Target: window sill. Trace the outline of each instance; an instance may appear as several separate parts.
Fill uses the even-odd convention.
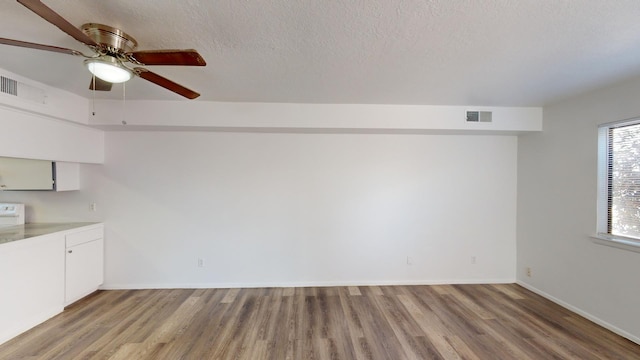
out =
[[[601,234],[598,234],[590,236],[592,241],[597,244],[614,247],[621,249],[640,253],[640,241],[627,238],[609,235]]]

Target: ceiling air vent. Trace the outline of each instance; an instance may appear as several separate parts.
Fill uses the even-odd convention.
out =
[[[44,104],[46,99],[46,95],[44,90],[18,81],[4,76],[0,76],[0,93],[2,93],[14,96],[30,101],[39,103]]]
[[[466,114],[466,121],[469,122],[492,122],[492,112],[488,111],[467,111]]]

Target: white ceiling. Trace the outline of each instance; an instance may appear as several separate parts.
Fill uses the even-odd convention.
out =
[[[199,100],[264,102],[524,106],[538,106],[640,73],[640,5],[637,0],[303,0],[108,0],[43,0],[46,4],[76,26],[89,22],[104,23],[121,29],[138,39],[139,50],[181,48],[196,48],[209,64],[205,67],[149,67],[154,71],[201,93]],[[80,57],[0,45],[0,67],[26,77],[91,98],[88,88],[90,77]],[[88,49],[15,1],[0,1],[0,37],[77,49],[89,53]],[[182,100],[183,98],[136,77],[126,85],[126,99]],[[95,98],[122,98],[122,87],[116,85],[111,93],[97,92]]]

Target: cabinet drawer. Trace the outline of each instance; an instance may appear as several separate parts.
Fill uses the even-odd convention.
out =
[[[96,228],[69,234],[67,234],[65,238],[66,240],[66,246],[67,248],[71,247],[91,241],[103,238],[103,234],[104,232],[102,227]]]

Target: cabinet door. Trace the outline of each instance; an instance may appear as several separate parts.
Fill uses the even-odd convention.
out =
[[[55,191],[60,191],[79,190],[80,186],[79,163],[58,162],[54,162],[55,176]]]
[[[66,261],[65,306],[93,292],[98,289],[99,285],[103,283],[103,238],[66,248]]]
[[[53,176],[53,165],[52,161],[0,157],[0,186],[1,190],[53,190],[54,183]]]
[[[65,258],[62,252],[64,248],[64,237],[60,234],[50,234],[0,245],[0,344],[63,311]]]

